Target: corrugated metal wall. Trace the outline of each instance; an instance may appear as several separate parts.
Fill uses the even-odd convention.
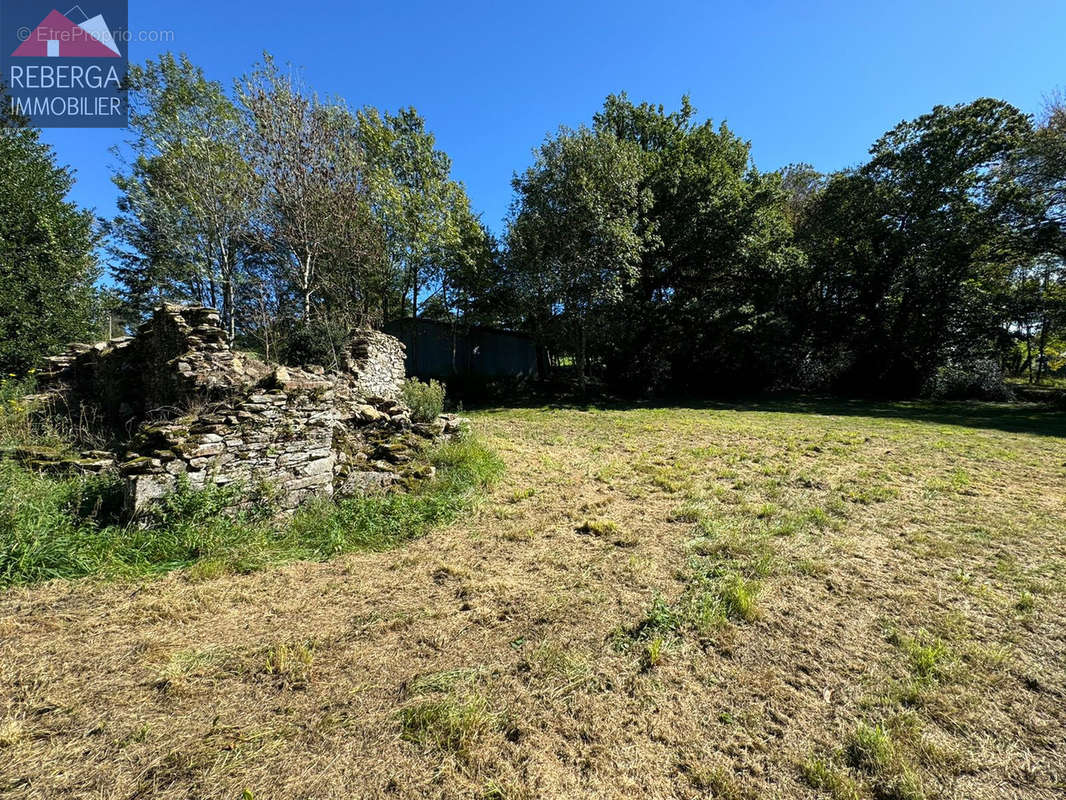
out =
[[[537,372],[537,356],[535,343],[526,336],[493,329],[475,328],[465,329],[448,324],[425,320],[404,319],[395,321],[387,325],[384,330],[402,340],[407,347],[406,367],[408,376],[424,378],[447,378],[455,375],[483,377],[535,377]]]

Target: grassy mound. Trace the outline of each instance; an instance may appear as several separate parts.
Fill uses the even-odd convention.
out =
[[[291,520],[277,521],[266,497],[251,497],[250,510],[230,515],[221,512],[241,498],[239,488],[214,487],[198,490],[183,487],[137,524],[120,524],[121,484],[115,476],[49,477],[32,472],[11,462],[0,462],[0,586],[35,583],[56,578],[75,578],[90,575],[133,577],[188,567],[203,575],[229,571],[248,572],[268,564],[301,559],[319,559],[354,550],[380,550],[425,533],[428,528],[451,521],[500,473],[501,462],[474,438],[467,437],[438,446],[427,455],[438,471],[435,477],[414,493],[373,496],[334,501],[321,500],[299,509]]]

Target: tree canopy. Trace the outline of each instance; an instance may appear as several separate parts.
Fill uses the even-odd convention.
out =
[[[98,274],[92,216],[65,199],[74,181],[72,171],[57,165],[53,150],[41,141],[38,132],[13,119],[0,128],[0,371],[21,375],[37,365],[41,358],[61,350],[67,343],[85,337],[94,326],[96,295],[93,287]]]

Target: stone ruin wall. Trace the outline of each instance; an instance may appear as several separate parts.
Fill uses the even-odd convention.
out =
[[[406,377],[405,366],[405,346],[398,338],[373,330],[362,330],[349,345],[342,357],[344,373],[351,377],[354,392],[365,397],[377,397],[396,400]]]
[[[327,373],[322,367],[277,367],[231,350],[215,310],[167,305],[159,310],[134,335],[92,345],[74,345],[62,356],[53,357],[41,380],[41,395],[55,411],[103,419],[113,430],[129,432],[127,448],[115,460],[127,483],[129,506],[136,513],[186,480],[193,487],[239,483],[249,488],[268,483],[282,508],[289,510],[313,495],[342,496],[411,485],[432,475],[432,468],[417,458],[423,443],[458,432],[459,419],[446,414],[432,423],[416,424],[399,398],[404,376],[404,345],[393,337],[374,331],[359,331],[342,357],[340,369]]]

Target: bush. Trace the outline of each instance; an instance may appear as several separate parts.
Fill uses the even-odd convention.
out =
[[[278,322],[276,331],[277,341],[277,356],[280,363],[291,366],[319,365],[328,368],[336,368],[339,364],[339,355],[349,337],[349,331],[342,325],[329,321],[314,321],[306,322],[301,320],[283,319]]]
[[[993,360],[982,360],[968,366],[953,364],[941,366],[925,388],[925,395],[936,400],[964,400],[971,399],[991,401],[1008,401],[1013,399],[1011,391],[1004,381],[999,365]]]
[[[32,423],[30,409],[26,406],[24,398],[33,391],[33,380],[32,375],[27,379],[19,379],[13,374],[9,374],[5,377],[0,377],[0,446],[19,446],[33,443]]]
[[[444,386],[435,380],[430,380],[427,384],[413,378],[406,380],[402,388],[402,398],[404,402],[411,410],[411,417],[416,422],[432,422],[443,412],[445,392]]]

